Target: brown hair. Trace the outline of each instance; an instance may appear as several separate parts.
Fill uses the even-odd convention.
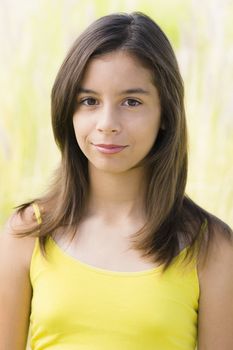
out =
[[[102,17],[90,25],[77,39],[72,46],[59,70],[52,89],[51,102],[52,125],[55,139],[61,153],[61,163],[55,174],[53,181],[46,195],[24,204],[18,207],[20,213],[33,202],[37,202],[42,209],[42,223],[35,234],[35,226],[21,235],[31,234],[38,235],[42,252],[46,256],[45,245],[47,236],[52,235],[62,226],[73,238],[86,209],[89,187],[87,160],[77,143],[73,127],[72,119],[76,106],[76,98],[83,75],[88,62],[91,58],[117,50],[124,50],[135,57],[152,72],[154,83],[158,90],[161,104],[161,120],[165,127],[160,130],[154,145],[142,164],[147,170],[145,204],[147,219],[145,226],[132,237],[132,248],[142,251],[142,256],[163,264],[166,269],[178,253],[182,244],[189,247],[187,256],[192,257],[196,246],[205,241],[208,245],[213,234],[213,225],[217,222],[224,228],[223,232],[230,233],[230,229],[210,214],[193,202],[185,193],[187,174],[187,135],[184,104],[184,89],[176,58],[168,39],[158,25],[148,16],[139,12],[134,12],[130,14],[118,13]],[[205,232],[205,240],[200,239]]]

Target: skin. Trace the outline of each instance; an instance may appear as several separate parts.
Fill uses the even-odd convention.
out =
[[[90,184],[90,192],[87,213],[79,227],[75,241],[66,249],[69,253],[87,263],[110,270],[137,271],[152,267],[156,264],[141,258],[140,253],[130,249],[128,237],[142,227],[145,221],[143,203],[145,173],[143,168],[137,164],[148,154],[153,145],[159,132],[161,121],[161,110],[158,92],[151,78],[151,72],[147,69],[134,57],[125,52],[117,51],[91,60],[87,67],[81,83],[81,89],[77,96],[77,108],[73,117],[73,122],[76,138],[80,148],[88,160]],[[97,144],[111,144],[127,146],[120,152],[112,154],[101,153],[95,146]],[[65,238],[60,237],[58,244],[62,245]]]
[[[160,127],[160,120],[161,108],[157,89],[152,81],[150,71],[142,66],[136,58],[124,52],[118,51],[93,59],[89,63],[81,83],[81,89],[91,89],[96,93],[79,93],[77,97],[78,106],[73,117],[73,123],[77,141],[82,151],[88,159],[91,190],[91,194],[89,206],[90,211],[105,217],[106,220],[115,218],[117,222],[121,218],[142,216],[142,202],[137,198],[142,198],[144,169],[140,167],[133,168],[147,155],[155,141]],[[102,143],[128,146],[118,154],[103,154],[97,150],[93,145]],[[123,90],[141,88],[149,93],[122,93]]]
[[[81,86],[93,90],[99,94],[88,94],[97,101],[90,107],[83,104],[79,104],[73,118],[77,141],[81,149],[89,160],[89,170],[91,186],[91,191],[88,216],[81,225],[81,247],[87,248],[87,242],[86,237],[95,232],[99,235],[95,243],[100,242],[100,246],[104,246],[105,250],[103,254],[110,254],[111,261],[115,259],[116,264],[123,260],[122,270],[126,270],[126,261],[122,255],[117,255],[117,251],[122,249],[118,242],[125,242],[131,230],[124,229],[130,227],[134,232],[143,221],[143,210],[140,198],[144,191],[143,184],[144,170],[140,167],[132,168],[146,155],[156,138],[161,123],[160,118],[160,107],[157,90],[150,80],[149,71],[145,69],[132,57],[121,52],[116,52],[91,61],[88,67]],[[20,239],[13,236],[16,228],[27,229],[35,220],[32,207],[28,207],[22,217],[16,214],[12,215],[0,237],[0,350],[24,350],[27,339],[32,291],[30,280],[30,264],[36,238],[28,236]],[[198,317],[198,350],[233,350],[233,244],[225,239],[221,231],[216,231],[205,264],[201,260],[197,267],[200,290]],[[105,155],[100,153],[93,147],[92,142],[125,144],[129,146],[121,152],[114,155]],[[126,94],[118,95],[120,91],[135,87],[140,87],[150,91],[150,95],[138,94]],[[137,256],[127,256],[127,265],[139,270],[143,267]],[[128,107],[129,99],[139,100],[143,105]],[[89,250],[89,255],[95,257],[96,261],[90,261],[95,265],[99,258],[95,256],[96,249],[94,253]],[[76,98],[80,101],[87,97],[87,94],[80,94]],[[110,248],[109,242],[115,242]]]
[[[198,350],[229,350],[233,349],[233,243],[226,240],[221,231],[216,230],[214,238],[208,254],[205,254],[206,262],[204,265],[201,261],[198,267],[198,272],[200,291],[199,307],[198,330]]]

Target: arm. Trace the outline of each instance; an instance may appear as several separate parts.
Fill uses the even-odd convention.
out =
[[[29,276],[30,261],[35,242],[35,238],[31,237],[26,237],[20,238],[13,235],[14,231],[13,227],[19,226],[23,228],[25,224],[17,213],[9,219],[4,230],[0,235],[0,350],[25,350],[27,340],[29,324],[31,298],[32,294]],[[30,214],[31,208],[27,212],[27,216]]]
[[[199,315],[198,328],[198,350],[233,350],[233,243],[229,241],[221,235],[217,234],[213,244],[209,251],[205,266],[201,268],[199,273],[200,287]]]

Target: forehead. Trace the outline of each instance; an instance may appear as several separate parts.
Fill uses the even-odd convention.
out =
[[[88,63],[83,74],[82,83],[91,83],[91,84],[104,82],[108,81],[112,84],[117,83],[126,83],[130,81],[130,83],[139,84],[137,83],[146,84],[154,84],[152,71],[146,66],[144,62],[137,57],[137,56],[127,52],[118,50],[118,51],[111,52],[106,54],[91,58]]]

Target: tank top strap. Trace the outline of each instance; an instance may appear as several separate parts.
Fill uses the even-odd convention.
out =
[[[42,222],[41,214],[40,209],[38,204],[34,202],[33,204],[32,202],[32,205],[36,219],[38,224],[40,225]]]

